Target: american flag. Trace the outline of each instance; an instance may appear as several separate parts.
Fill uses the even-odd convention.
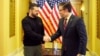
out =
[[[36,0],[37,3],[40,7],[39,11],[39,15],[42,19],[44,24],[45,30],[45,34],[50,36],[51,35],[55,33],[58,27],[58,23],[60,18],[61,18],[59,14],[58,7],[57,5],[62,2],[69,2],[69,0]],[[57,39],[59,40],[60,43],[61,41],[61,39]],[[74,13],[76,11],[72,9]]]

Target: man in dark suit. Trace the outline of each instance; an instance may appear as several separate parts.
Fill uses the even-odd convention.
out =
[[[59,11],[62,18],[60,19],[58,28],[57,32],[53,35],[51,36],[51,40],[49,36],[47,39],[43,40],[45,41],[53,41],[58,38],[58,37],[62,35],[62,56],[85,56],[86,52],[87,37],[85,26],[83,20],[79,17],[72,15],[71,10],[72,8],[70,2],[63,2],[59,4]]]

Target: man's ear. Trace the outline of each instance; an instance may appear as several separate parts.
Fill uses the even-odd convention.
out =
[[[30,13],[33,11],[30,9],[29,12]]]
[[[31,9],[28,11],[31,12]]]
[[[29,15],[33,14],[32,13],[32,10],[29,10]]]

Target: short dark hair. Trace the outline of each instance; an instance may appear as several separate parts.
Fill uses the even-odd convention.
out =
[[[29,10],[31,9],[35,9],[32,7],[39,7],[38,4],[34,3],[30,3],[29,6]]]
[[[59,4],[59,6],[63,6],[64,11],[66,9],[68,9],[68,12],[71,12],[71,9],[72,7],[70,2],[63,2]]]

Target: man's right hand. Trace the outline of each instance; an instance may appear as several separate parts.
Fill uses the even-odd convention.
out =
[[[43,41],[47,42],[51,41],[51,38],[48,36],[44,36],[43,39]]]

